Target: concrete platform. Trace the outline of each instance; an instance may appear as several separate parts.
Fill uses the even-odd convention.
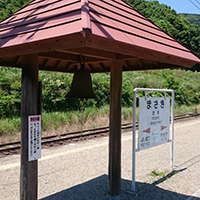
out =
[[[200,199],[200,118],[194,119],[175,123],[174,164],[175,173],[170,173],[170,145],[166,144],[142,151],[136,153],[136,192],[131,192],[132,166],[132,133],[124,133],[122,139],[122,177],[121,186],[122,190],[120,198],[122,200],[195,200]],[[42,150],[42,157],[39,161],[39,174],[38,183],[39,181],[38,198],[41,200],[101,200],[108,199],[107,189],[108,169],[108,137],[104,137],[91,140],[74,143],[68,145]],[[0,199],[5,200],[19,200],[19,191],[20,155],[14,155],[3,158],[0,158]],[[163,172],[168,171],[165,177],[156,177],[149,175],[153,171]]]

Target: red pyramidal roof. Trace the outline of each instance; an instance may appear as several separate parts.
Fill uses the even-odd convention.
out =
[[[65,71],[72,72],[79,67],[80,54],[85,55],[85,61],[86,65],[92,72],[109,71],[109,63],[111,59],[119,59],[123,60],[123,70],[135,70],[168,68],[191,67],[200,61],[193,53],[139,13],[122,0],[35,0],[0,23],[0,65],[8,66],[21,67],[21,56],[26,54],[37,53],[39,56],[39,65],[40,69],[44,70]]]

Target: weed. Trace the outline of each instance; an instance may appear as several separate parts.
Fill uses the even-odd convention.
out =
[[[168,170],[162,171],[153,170],[149,175],[156,177],[157,175],[157,177],[161,177],[164,178],[168,172]]]

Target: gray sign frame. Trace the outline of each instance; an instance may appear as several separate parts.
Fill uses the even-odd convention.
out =
[[[170,152],[170,167],[172,172],[173,170],[173,154],[174,136],[174,91],[170,89],[161,89],[143,88],[136,88],[134,89],[133,106],[133,140],[132,149],[133,153],[132,162],[132,191],[135,191],[135,155],[138,150],[139,152],[139,149],[136,149],[136,99],[137,91],[141,91],[145,92],[145,97],[147,97],[147,92],[163,92],[165,97],[166,97],[166,93],[171,93],[171,111],[170,128],[170,134],[169,138],[167,142],[170,142],[171,145],[170,146],[171,151]]]

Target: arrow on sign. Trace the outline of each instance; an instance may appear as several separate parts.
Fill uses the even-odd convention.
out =
[[[150,128],[147,129],[141,132],[150,133]]]
[[[166,126],[161,126],[161,131],[165,129],[166,128],[168,127]]]

